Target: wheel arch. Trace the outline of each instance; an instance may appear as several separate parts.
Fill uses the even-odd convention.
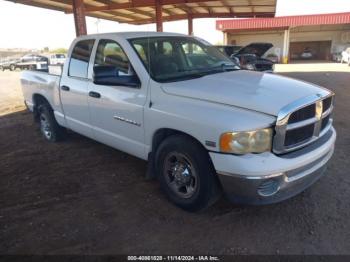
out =
[[[154,132],[152,137],[151,144],[151,149],[149,153],[148,154],[148,170],[147,168],[146,178],[150,179],[155,178],[155,168],[156,152],[160,144],[167,138],[174,135],[182,135],[189,138],[198,144],[206,153],[210,162],[214,168],[214,166],[212,160],[209,154],[207,149],[205,147],[198,139],[191,135],[185,132],[176,129],[170,128],[160,128]]]
[[[32,96],[33,107],[34,119],[37,120],[38,120],[38,109],[40,105],[47,104],[52,110],[52,108],[48,100],[42,94],[34,93]]]
[[[148,168],[147,172],[146,177],[154,177],[154,166],[156,157],[156,153],[159,146],[164,140],[171,136],[176,135],[182,135],[189,138],[200,146],[206,153],[211,164],[214,166],[213,162],[209,154],[208,150],[198,139],[191,135],[185,132],[176,129],[170,128],[159,128],[153,133],[152,140],[151,149],[149,153],[148,154]]]
[[[153,135],[152,137],[151,152],[155,153],[160,144],[168,137],[174,135],[182,135],[187,137],[193,140],[201,146],[206,152],[208,151],[204,146],[198,139],[191,135],[185,132],[171,128],[161,128],[157,130],[156,130]]]

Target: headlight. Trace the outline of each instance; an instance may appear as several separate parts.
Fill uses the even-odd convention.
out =
[[[252,64],[246,64],[246,69],[249,70],[255,70],[255,66]]]
[[[231,132],[222,134],[220,138],[220,149],[222,152],[238,154],[255,153],[260,153],[271,150],[272,140],[272,136],[273,132],[271,128],[264,128],[266,129],[261,129],[253,131],[241,132]]]

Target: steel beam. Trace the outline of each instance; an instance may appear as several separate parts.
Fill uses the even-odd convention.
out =
[[[192,15],[193,19],[198,18],[237,18],[241,17],[244,18],[251,17],[254,15],[253,14],[249,12],[250,13],[193,13]],[[167,22],[172,21],[180,20],[184,20],[188,19],[188,15],[186,14],[180,14],[176,15],[164,16],[162,20]],[[137,20],[129,22],[131,24],[144,24],[153,23],[157,22],[153,19],[139,19],[141,20]],[[274,13],[269,12],[267,13],[260,13],[255,16],[257,17],[273,17]]]
[[[85,16],[85,9],[83,0],[73,0],[73,10],[76,33],[76,36],[86,35],[87,33],[86,21]]]
[[[155,6],[156,12],[156,28],[157,32],[163,32],[163,25],[162,8],[162,3],[161,1],[163,0],[156,0]]]
[[[190,13],[188,16],[188,35],[192,36],[193,34],[193,17]]]

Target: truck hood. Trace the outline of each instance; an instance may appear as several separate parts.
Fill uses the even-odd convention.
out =
[[[251,71],[240,70],[209,75],[199,78],[183,81],[162,84],[163,91],[168,94],[180,96],[238,107],[256,111],[275,116],[277,115],[281,108],[290,103],[303,97],[319,93],[320,87],[309,83],[285,77],[267,73],[263,73]]]
[[[273,47],[273,44],[269,43],[252,43],[240,49],[237,53],[239,55],[250,54],[254,54],[258,57],[262,57],[269,49]]]

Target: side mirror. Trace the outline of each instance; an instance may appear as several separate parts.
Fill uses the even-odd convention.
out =
[[[93,71],[93,83],[97,85],[119,86],[126,86],[136,88],[140,87],[141,83],[136,75],[120,75],[117,67],[108,65],[106,66],[94,66]]]
[[[62,74],[63,69],[63,65],[48,65],[48,70],[49,74],[61,76]]]

